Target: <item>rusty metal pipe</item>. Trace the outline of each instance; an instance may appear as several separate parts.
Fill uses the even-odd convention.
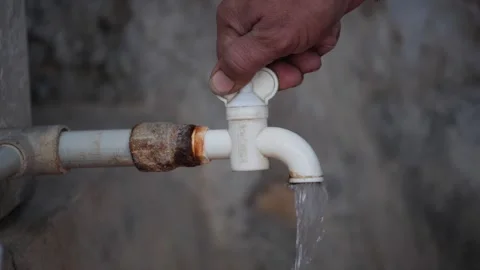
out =
[[[26,175],[57,174],[67,173],[69,169],[80,168],[113,167],[135,166],[138,170],[148,172],[164,172],[172,170],[178,167],[195,167],[209,162],[204,146],[207,128],[199,126],[159,122],[155,123],[142,123],[137,125],[132,129],[80,131],[71,131],[63,126],[44,126],[21,129],[0,129],[0,174],[1,178],[9,177],[16,172],[16,176]]]
[[[20,152],[13,146],[7,145],[0,145],[0,180],[8,179],[16,174],[20,173],[22,166],[22,156]]]
[[[59,140],[59,158],[62,165],[65,169],[80,168],[135,166],[138,170],[148,172],[164,172],[172,170],[178,167],[194,167],[208,162],[204,149],[204,139],[207,128],[198,126],[159,122],[155,123],[140,123],[130,130],[106,130],[84,131],[67,131],[62,133]]]

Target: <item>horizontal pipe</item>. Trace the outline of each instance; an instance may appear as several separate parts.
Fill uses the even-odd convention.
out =
[[[266,156],[280,160],[287,165],[290,172],[290,183],[298,183],[321,182],[323,181],[323,173],[318,159],[314,151],[308,143],[301,137],[295,133],[285,129],[273,127],[268,127],[261,131],[256,140],[260,152]]]
[[[2,145],[0,148],[0,180],[8,179],[10,177],[20,172],[22,168],[22,155],[15,147],[7,145]]]
[[[129,145],[131,130],[126,129],[124,130],[107,130],[85,131],[67,131],[62,133],[59,140],[59,157],[62,164],[66,169],[77,168],[111,167],[134,166],[131,155]]]
[[[229,158],[232,148],[230,136],[228,130],[207,130],[205,134],[204,141],[204,154],[208,160],[220,159],[224,159]]]

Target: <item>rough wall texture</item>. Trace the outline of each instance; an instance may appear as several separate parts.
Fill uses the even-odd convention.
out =
[[[325,60],[321,72],[306,77],[305,85],[278,95],[272,102],[270,124],[294,130],[311,142],[322,161],[331,193],[324,242],[317,259],[319,269],[477,269],[480,237],[478,211],[480,143],[479,44],[478,4],[474,1],[432,0],[387,0],[376,4],[369,3],[345,18],[340,44]],[[6,226],[10,230],[21,232],[10,251],[19,269],[106,269],[290,269],[294,258],[293,197],[283,185],[285,172],[283,165],[274,162],[270,171],[254,173],[231,173],[227,162],[217,162],[201,168],[183,169],[166,174],[145,175],[125,169],[80,171],[63,178],[39,179],[35,200],[19,213],[18,226]],[[101,128],[128,127],[137,122],[156,120],[203,124],[219,129],[226,126],[222,104],[208,91],[207,79],[214,62],[215,48],[214,1],[171,0],[79,1],[30,0],[28,6],[32,89],[36,104],[34,119],[36,123],[63,123],[75,128]],[[75,105],[53,107],[51,103]],[[48,263],[37,258],[52,258]]]
[[[29,127],[32,121],[31,114],[30,95],[28,77],[28,55],[26,41],[27,35],[25,18],[24,1],[5,0],[1,3],[2,7],[0,10],[0,128]],[[2,181],[0,184],[0,217],[5,217],[27,197],[31,192],[30,178],[26,177],[15,181]]]

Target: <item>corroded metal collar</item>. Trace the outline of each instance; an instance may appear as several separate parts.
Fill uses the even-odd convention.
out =
[[[203,153],[203,138],[206,128],[193,125],[184,125],[161,122],[155,123],[142,123],[135,126],[132,130],[129,143],[130,149],[134,163],[138,170],[148,172],[163,172],[170,171],[178,167],[193,167],[198,166],[206,162]]]

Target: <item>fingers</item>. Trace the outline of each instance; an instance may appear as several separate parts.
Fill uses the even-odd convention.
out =
[[[277,61],[268,66],[273,70],[277,76],[279,80],[279,90],[283,90],[295,87],[301,84],[303,80],[303,74],[298,67],[291,64],[286,61]]]
[[[222,52],[221,57],[218,61],[217,67],[214,71],[210,80],[211,88],[216,94],[223,95],[236,91],[246,84],[254,75],[257,71],[266,66],[279,57],[275,52],[265,46],[251,34],[249,33],[237,38],[226,47],[224,47]]]
[[[303,77],[305,74],[314,72],[320,69],[322,64],[321,57],[331,51],[336,45],[339,38],[341,27],[340,23],[338,23],[324,36],[316,47],[302,53],[291,55],[280,62],[277,61],[273,67],[278,76],[281,90],[298,86],[303,81]]]
[[[321,58],[319,54],[312,50],[310,50],[303,53],[292,55],[282,60],[276,61],[268,67],[272,69],[276,73],[279,80],[279,90],[283,90],[295,87],[299,85],[303,82],[304,76],[305,74],[313,72],[317,70],[321,67]]]
[[[325,36],[325,37],[317,47],[317,52],[322,56],[328,53],[334,49],[338,42],[340,35],[341,27],[341,23],[337,23],[331,30],[328,35]]]
[[[251,13],[247,13],[242,10],[241,6],[237,4],[237,1],[222,1],[219,5],[217,9],[216,19],[217,31],[217,42],[216,46],[217,50],[217,58],[221,58],[223,52],[235,39],[248,33],[252,26],[252,22],[256,19],[254,18]]]
[[[257,21],[259,15],[251,10],[248,1],[241,1],[229,0],[227,1],[222,1],[217,10],[217,63],[211,74],[210,85],[213,92],[219,95],[225,95],[237,91],[247,83],[254,75],[258,70],[272,62],[278,57],[263,43],[251,33],[252,28]]]
[[[295,87],[303,81],[304,74],[313,72],[319,69],[322,64],[321,57],[333,49],[337,43],[340,31],[340,23],[331,30],[331,26],[335,24],[339,18],[337,13],[344,11],[347,6],[356,6],[364,0],[344,0],[319,2],[315,0],[297,0],[293,1],[271,0],[267,1],[247,0],[222,0],[217,10],[217,63],[211,74],[210,83],[212,91],[219,95],[224,95],[238,91],[242,87],[263,67],[270,66],[279,76],[280,89]]]
[[[310,73],[318,70],[321,66],[321,56],[316,52],[312,50],[310,50],[300,54],[296,54],[289,57],[288,60],[293,66],[297,67],[298,70],[303,73]]]

